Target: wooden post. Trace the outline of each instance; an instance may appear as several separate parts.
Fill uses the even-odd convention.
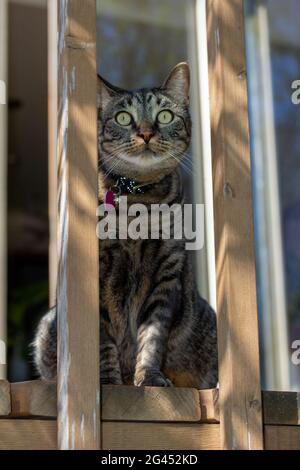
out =
[[[96,235],[97,177],[96,51],[96,0],[58,0],[58,150],[58,185],[59,213],[58,244],[59,264],[57,298],[58,320],[58,445],[60,449],[96,449],[100,448],[99,383],[99,303],[98,242]]]
[[[251,166],[249,137],[246,68],[244,44],[244,23],[243,0],[207,0],[207,17],[212,146],[214,201],[216,248],[218,331],[220,398],[221,445],[223,449],[262,449],[263,445],[258,329],[254,242],[252,215]]]

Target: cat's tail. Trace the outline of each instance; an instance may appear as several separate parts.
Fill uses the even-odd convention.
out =
[[[41,378],[47,381],[55,381],[57,376],[57,330],[56,307],[52,307],[46,315],[43,316],[38,326],[34,340],[32,344],[34,361],[35,366]]]

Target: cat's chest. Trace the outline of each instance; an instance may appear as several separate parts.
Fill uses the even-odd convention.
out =
[[[153,274],[154,263],[149,256],[148,251],[149,242],[140,240],[121,243],[120,248],[120,262],[126,274],[127,280],[127,292],[130,301],[140,302],[148,295],[148,291],[150,287]]]
[[[115,298],[117,303],[121,304],[123,311],[130,311],[130,315],[136,316],[146,298],[148,297],[153,279],[153,274],[155,266],[155,260],[153,257],[153,250],[149,250],[149,241],[145,240],[120,240],[116,243],[104,243],[102,246],[104,262],[102,263],[101,278],[102,289],[106,290],[106,297]]]
[[[127,324],[132,337],[135,338],[137,333],[137,318],[150,294],[153,280],[153,260],[151,261],[147,252],[147,243],[140,240],[128,242],[120,243],[117,257],[119,266],[118,271],[123,273],[123,279],[120,279],[120,289],[121,293],[120,300],[120,313],[124,318]]]
[[[109,241],[101,242],[101,251],[100,264],[104,264],[101,277],[115,275],[119,273],[121,278],[123,275],[123,282],[127,279],[133,284],[138,283],[143,279],[152,275],[155,268],[155,259],[154,257],[157,251],[150,240],[118,240],[113,242]],[[103,279],[104,283],[107,279]]]

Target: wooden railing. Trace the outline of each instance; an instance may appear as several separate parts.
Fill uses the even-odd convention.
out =
[[[59,0],[58,5],[58,205],[58,271],[57,294],[58,336],[58,441],[60,449],[96,449],[100,447],[99,332],[99,265],[98,242],[96,235],[96,210],[98,203],[98,171],[96,93],[97,74],[96,69],[96,0]]]
[[[201,390],[178,388],[142,388],[123,386],[106,386],[102,386],[101,415],[102,448],[113,450],[139,449],[170,450],[217,450],[221,449],[220,419],[218,390]],[[0,380],[0,449],[57,449],[57,410],[56,385],[37,381],[10,384]],[[263,392],[263,414],[265,442],[265,449],[275,450],[279,449],[300,450],[300,393],[290,392]]]
[[[218,336],[220,395],[221,436],[222,449],[263,449],[263,442],[258,323],[256,296],[256,281],[251,181],[251,166],[248,117],[247,82],[244,36],[244,13],[242,0],[207,0],[208,51],[211,117],[213,177],[216,253]]]

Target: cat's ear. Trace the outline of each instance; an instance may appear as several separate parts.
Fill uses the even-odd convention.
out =
[[[164,84],[163,87],[165,89],[171,94],[175,97],[182,99],[187,105],[189,101],[190,77],[190,72],[188,64],[185,61],[176,65],[169,75]]]
[[[97,81],[97,106],[103,108],[105,108],[113,98],[117,97],[122,91],[122,90],[116,87],[115,87],[108,82],[99,75],[98,74]]]

